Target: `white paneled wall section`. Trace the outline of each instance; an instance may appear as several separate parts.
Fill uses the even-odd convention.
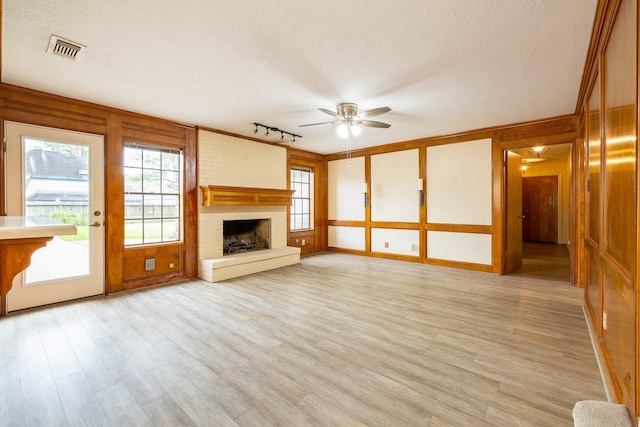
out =
[[[483,225],[491,225],[492,219],[492,145],[491,138],[474,141],[427,147],[427,223]]]
[[[356,158],[336,160],[328,163],[328,220],[348,220],[363,221],[365,217],[363,186],[366,182],[365,173],[365,161],[364,157],[356,157]]]
[[[405,222],[419,223],[419,194],[417,190],[417,181],[419,177],[419,149],[414,149],[371,156],[371,221]]]
[[[427,224],[482,225],[492,225],[492,139],[481,139],[472,141],[428,147],[426,168],[427,184]],[[492,265],[492,235],[460,232],[429,231],[427,235],[427,257],[446,260]]]

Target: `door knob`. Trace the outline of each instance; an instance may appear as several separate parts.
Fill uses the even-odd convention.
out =
[[[98,221],[94,222],[95,223],[88,225],[91,227],[100,227],[102,224]]]

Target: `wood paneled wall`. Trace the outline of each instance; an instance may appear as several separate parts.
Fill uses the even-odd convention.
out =
[[[640,350],[637,281],[638,269],[638,172],[637,138],[638,108],[638,0],[601,0],[598,5],[590,47],[576,110],[578,115],[584,142],[578,145],[574,177],[576,184],[576,202],[583,201],[584,209],[579,210],[576,225],[577,236],[581,238],[576,264],[582,270],[575,275],[585,287],[585,307],[597,345],[597,352],[605,369],[607,385],[611,396],[616,402],[625,404],[633,416],[639,416],[640,400],[637,390],[640,383],[640,367],[637,354]]]
[[[426,179],[424,175],[426,168],[426,147],[478,140],[488,138],[492,138],[492,225],[444,224],[431,224],[427,223],[426,204],[420,209],[419,223],[373,223],[368,212],[364,222],[344,221],[328,221],[328,225],[365,227],[367,237],[371,228],[379,227],[401,229],[416,229],[421,231],[421,253],[419,257],[373,252],[369,250],[361,251],[331,248],[332,251],[361,254],[370,256],[405,260],[473,270],[501,273],[504,269],[505,237],[506,233],[504,216],[506,211],[505,189],[503,176],[504,160],[504,150],[529,147],[536,145],[550,145],[576,142],[576,118],[573,114],[546,119],[470,131],[457,134],[419,139],[358,150],[351,153],[354,158],[364,156],[366,165],[370,165],[371,156],[384,153],[414,149],[419,149],[420,156],[419,167],[421,178]],[[464,262],[433,259],[426,258],[426,231],[440,231],[470,233],[490,233],[492,237],[492,264],[487,265]],[[325,162],[345,158],[346,153],[336,153],[325,156]],[[365,167],[365,181],[370,183],[370,167]]]
[[[197,235],[196,137],[195,128],[159,119],[88,103],[5,84],[0,84],[0,132],[4,132],[4,121],[10,121],[103,135],[105,143],[105,212],[106,216],[105,279],[105,289],[107,293],[189,277],[196,276],[197,257],[195,240]],[[183,148],[185,162],[184,187],[184,242],[147,246],[143,248],[124,248],[124,189],[122,157],[125,139],[157,145]],[[144,260],[151,257],[156,259],[156,270],[148,273],[144,268]],[[0,178],[0,212],[5,213],[4,198],[5,182]],[[0,177],[5,176],[2,169]]]

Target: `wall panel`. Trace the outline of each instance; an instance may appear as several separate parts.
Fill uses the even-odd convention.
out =
[[[492,261],[491,253],[492,243],[492,236],[488,234],[462,233],[451,232],[427,231],[427,238],[428,245],[427,250],[427,257],[432,258],[480,264],[491,265]]]
[[[328,226],[328,243],[329,247],[344,249],[364,251],[365,249],[365,235],[366,229],[362,227]]]
[[[412,256],[417,257],[420,253],[420,234],[419,230],[409,230],[382,228],[371,228],[371,252],[377,252]]]
[[[437,146],[427,148],[427,168],[426,172],[427,182],[427,222],[434,223],[488,225],[492,224],[492,144],[491,139],[478,140]]]
[[[365,176],[365,157],[356,157],[349,159],[333,160],[328,162],[328,189],[327,193],[328,201],[328,220],[365,220],[363,185],[367,182]]]
[[[419,222],[419,200],[417,186],[419,174],[419,150],[415,149],[375,155],[371,155],[371,221]]]

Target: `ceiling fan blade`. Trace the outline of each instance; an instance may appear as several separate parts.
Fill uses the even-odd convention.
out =
[[[341,121],[329,121],[327,122],[322,122],[307,124],[299,125],[299,127],[313,126],[317,125],[328,124],[338,124],[343,122]]]
[[[368,127],[381,128],[388,128],[392,125],[389,124],[377,121],[365,120],[358,120],[351,123],[355,124]]]
[[[388,112],[392,110],[388,107],[379,107],[381,108],[370,109],[372,110],[365,111],[357,115],[358,118],[364,118],[377,116]]]
[[[343,119],[343,116],[333,111],[323,108],[319,108],[319,110],[326,114],[327,114],[336,118]]]

